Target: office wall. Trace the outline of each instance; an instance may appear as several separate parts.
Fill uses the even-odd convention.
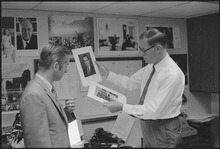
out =
[[[179,49],[167,49],[170,54],[188,54],[187,43],[187,35],[186,20],[182,19],[161,18],[145,17],[121,16],[95,14],[75,13],[62,12],[46,11],[40,11],[20,10],[16,10],[2,9],[2,16],[32,16],[37,17],[38,21],[38,31],[39,53],[44,45],[48,42],[48,14],[65,15],[69,15],[92,16],[94,17],[94,21],[95,43],[97,43],[97,32],[96,28],[97,24],[96,19],[98,17],[110,17],[133,18],[137,18],[139,26],[139,34],[146,30],[146,24],[158,24],[175,25],[179,26],[180,30],[181,48]],[[217,96],[206,93],[193,93],[189,92],[188,84],[185,89],[187,100],[188,98],[188,114],[195,114],[205,112],[211,113],[212,112],[211,108],[215,102],[213,102],[211,107],[211,101],[218,101]],[[109,130],[113,125],[114,121],[105,121],[97,124],[91,123],[90,125],[89,123],[83,124],[83,130],[86,138],[86,140],[90,139],[95,128],[101,126]],[[128,139],[130,145],[140,146],[140,142],[139,142],[141,135],[140,131],[140,127],[136,121],[135,124]],[[3,126],[7,125],[11,125],[15,115],[11,114],[2,116],[2,124]],[[33,66],[33,60],[39,57],[17,57],[15,61],[22,61],[26,60],[31,63],[31,66]],[[85,96],[86,92],[81,92],[78,88],[78,98]],[[33,78],[34,69],[31,70]],[[96,57],[99,57],[96,51],[95,52]],[[95,49],[97,49],[97,44],[95,44]],[[214,109],[218,109],[217,107]]]

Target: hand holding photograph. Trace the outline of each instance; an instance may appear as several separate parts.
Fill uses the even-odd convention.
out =
[[[117,101],[122,103],[126,103],[127,100],[125,95],[119,93],[111,89],[97,83],[93,81],[90,84],[89,90],[88,93],[88,97],[92,98],[98,101],[103,103],[107,101]]]

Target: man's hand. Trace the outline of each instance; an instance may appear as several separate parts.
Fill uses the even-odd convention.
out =
[[[96,62],[95,62],[98,67],[99,70],[101,75],[106,79],[107,78],[109,74],[109,70],[102,64],[100,64]]]
[[[123,105],[123,103],[115,101],[109,101],[111,102],[106,102],[102,105],[108,108],[110,112],[114,113],[115,112],[122,111]]]
[[[72,99],[69,99],[65,100],[65,106],[66,106],[69,113],[73,113],[71,112],[75,111],[76,105],[75,104],[75,100],[76,98]]]

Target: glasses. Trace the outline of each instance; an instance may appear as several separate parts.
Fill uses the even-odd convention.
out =
[[[143,52],[145,53],[146,52],[157,45],[157,44],[154,45],[146,49],[144,49],[144,48],[139,46],[139,49]]]

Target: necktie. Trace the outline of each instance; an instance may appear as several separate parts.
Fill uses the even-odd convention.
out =
[[[25,45],[26,43],[25,49],[27,47],[28,43],[26,40]]]
[[[62,112],[62,108],[60,104],[58,99],[57,94],[54,87],[52,86],[51,92],[54,94],[55,98],[58,103],[59,107],[61,110]]]
[[[87,74],[90,74],[90,68],[88,66],[87,70]]]
[[[58,99],[57,94],[54,87],[52,86],[51,92],[52,92],[55,97],[55,98],[58,103]]]
[[[139,103],[141,106],[144,102],[145,98],[148,88],[149,85],[153,75],[155,71],[155,67],[153,65],[153,70],[150,75],[145,86],[140,99]]]

